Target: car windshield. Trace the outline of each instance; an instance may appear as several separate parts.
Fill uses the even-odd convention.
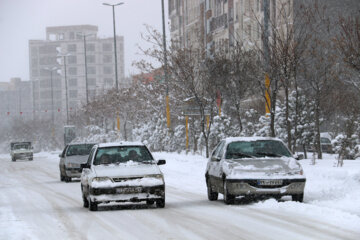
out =
[[[268,157],[283,157],[281,156],[289,157],[293,156],[282,142],[274,140],[258,140],[256,141],[239,141],[230,143],[227,147],[225,158],[228,159],[250,158],[257,157],[255,158]]]
[[[322,137],[323,138],[320,138],[321,143],[324,144],[331,144],[331,143],[330,139]]]
[[[101,165],[116,164],[125,163],[129,161],[137,162],[142,163],[153,163],[153,159],[150,153],[146,147],[144,146],[120,146],[116,147],[113,147],[99,148],[97,152],[96,156],[94,160],[94,165]]]
[[[29,149],[30,147],[30,145],[28,144],[18,144],[14,146],[15,151],[16,150],[25,149]]]
[[[74,145],[69,145],[68,150],[67,148],[66,156],[83,155],[89,155],[90,151],[94,144],[76,144]]]

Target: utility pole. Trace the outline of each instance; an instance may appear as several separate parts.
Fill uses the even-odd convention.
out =
[[[115,6],[118,6],[124,4],[123,2],[119,2],[121,3],[113,4],[104,3],[102,4],[106,6],[110,6],[112,7],[113,17],[113,31],[114,37],[113,35],[114,48],[115,66],[115,74],[116,90],[118,90],[118,80],[117,61],[117,57],[116,40],[116,35],[115,18]]]
[[[266,113],[267,117],[270,114],[271,110],[270,88],[270,81],[268,73],[269,69],[269,19],[270,15],[269,4],[269,0],[263,0],[264,21],[263,36],[263,46],[265,65],[265,72],[266,70],[265,77],[265,97],[266,101],[265,105]]]
[[[168,75],[167,68],[168,70],[167,61],[167,55],[166,38],[165,23],[164,0],[161,0],[162,10],[162,19],[163,37],[163,50],[164,54],[163,58],[164,64],[164,75],[166,87],[166,107],[167,125],[168,129],[172,128],[171,127],[170,111],[169,100],[169,92]]]

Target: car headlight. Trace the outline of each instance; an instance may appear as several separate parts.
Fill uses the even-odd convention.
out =
[[[113,180],[111,178],[107,177],[96,177],[92,179],[92,182],[104,182],[108,181],[113,182]]]

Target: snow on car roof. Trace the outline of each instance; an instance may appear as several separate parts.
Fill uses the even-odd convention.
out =
[[[144,146],[144,144],[140,142],[132,142],[120,141],[122,142],[117,142],[103,143],[99,143],[98,145],[100,148],[105,147],[110,147],[127,146]]]
[[[97,144],[93,142],[72,142],[67,145],[74,145],[87,144],[95,144],[93,145]]]
[[[267,140],[272,140],[279,141],[283,142],[280,139],[271,137],[229,137],[224,139],[226,142],[228,144],[232,142],[241,141],[250,141]]]

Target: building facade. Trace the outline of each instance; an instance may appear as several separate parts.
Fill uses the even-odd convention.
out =
[[[49,117],[51,111],[64,117],[67,110],[70,114],[74,115],[79,108],[89,100],[93,99],[96,95],[115,87],[115,69],[114,46],[113,38],[100,38],[97,36],[98,30],[98,26],[85,25],[46,27],[46,40],[29,40],[30,79],[32,83],[33,107],[36,116],[43,117]],[[120,88],[124,83],[125,78],[124,69],[124,40],[122,36],[116,36],[118,82]],[[66,107],[66,99],[68,99],[68,110]]]
[[[19,78],[13,78],[8,82],[0,82],[0,120],[2,124],[9,123],[15,119],[20,118],[27,120],[32,118],[33,110],[32,106],[31,81],[23,81]]]

